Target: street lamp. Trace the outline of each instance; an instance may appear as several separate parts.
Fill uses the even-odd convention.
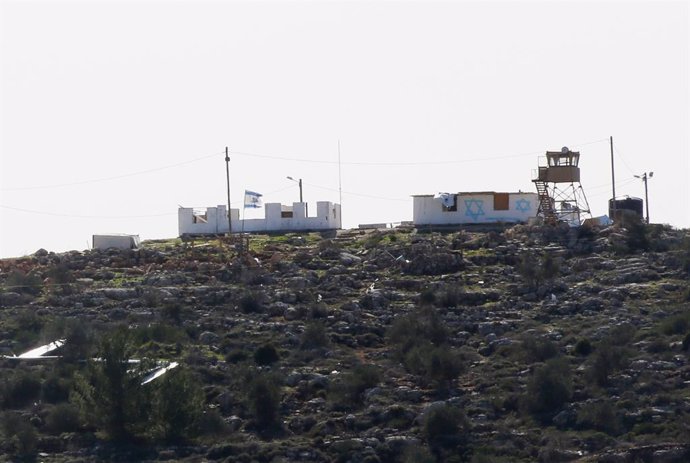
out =
[[[303,196],[302,183],[302,179],[296,180],[290,176],[285,177],[290,180],[298,183],[300,195],[300,203],[303,203]],[[305,205],[305,215],[307,214],[307,210]]]
[[[297,180],[291,177],[292,176],[287,176],[287,179],[297,182],[299,187],[300,193],[300,203],[304,202],[303,201],[302,181],[302,179]]]
[[[636,175],[633,177],[641,179],[644,183],[645,191],[645,195],[646,217],[646,223],[649,224],[649,212],[648,191],[647,182],[648,178],[652,178],[654,173],[650,171],[648,175],[645,171],[641,176]]]

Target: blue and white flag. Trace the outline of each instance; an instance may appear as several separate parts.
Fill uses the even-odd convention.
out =
[[[258,208],[263,207],[262,194],[253,191],[245,190],[244,203],[244,208]]]
[[[449,193],[441,192],[440,192],[435,195],[434,194],[434,199],[441,202],[445,207],[449,208],[454,206],[455,204],[455,195]]]

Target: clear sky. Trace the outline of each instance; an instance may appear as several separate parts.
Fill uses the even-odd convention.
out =
[[[530,179],[542,153],[566,146],[581,152],[582,184],[595,216],[606,213],[611,190],[609,136],[614,136],[617,194],[644,197],[643,183],[632,175],[654,171],[649,183],[651,221],[690,228],[689,11],[688,2],[576,2],[286,1],[0,1],[1,78],[0,257],[30,254],[41,248],[56,251],[88,248],[92,233],[137,233],[144,239],[177,237],[177,205],[203,207],[226,203],[224,147],[231,148],[231,200],[240,201],[245,188],[265,194],[265,202],[297,202],[298,186],[285,177],[303,178],[305,201],[338,200],[341,186],[344,225],[412,220],[412,194],[471,191],[536,191]],[[338,147],[340,143],[342,181],[339,186]]]

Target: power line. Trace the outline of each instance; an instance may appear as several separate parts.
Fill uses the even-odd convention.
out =
[[[408,199],[394,198],[384,197],[373,195],[358,193],[344,191],[342,192],[346,194],[352,196],[356,196],[376,199],[392,201],[400,201],[409,202],[409,197]],[[339,189],[332,188],[311,184],[305,184],[312,187],[326,190],[330,191],[339,192]]]
[[[506,155],[476,157],[467,159],[443,161],[436,161],[432,160],[412,162],[359,162],[355,161],[345,162],[339,162],[342,165],[380,167],[438,165],[448,165],[475,162],[488,161],[528,156],[532,156],[536,154],[543,154],[544,150],[535,151]],[[236,155],[266,159],[308,163],[334,165],[339,164],[338,160],[319,160],[295,157],[235,151],[230,152]],[[570,146],[577,147],[608,141],[608,139],[601,139]]]
[[[617,146],[614,146],[614,150],[623,163],[623,164],[626,168],[632,175],[636,175],[636,173],[630,168],[625,159],[620,151]]]
[[[79,181],[68,183],[48,185],[4,188],[0,188],[3,191],[15,191],[26,190],[47,189],[65,187],[115,180],[140,175],[151,173],[163,170],[181,166],[207,159],[217,156],[220,153],[213,153],[215,154],[208,155],[185,161],[173,164],[162,166],[155,168],[114,176]]]
[[[52,212],[40,211],[14,207],[0,204],[0,208],[22,212],[40,215],[54,216],[59,217],[90,219],[122,219],[145,218],[161,217],[166,216],[177,215],[177,213],[167,213],[143,215],[125,216],[96,216],[72,214],[56,213]]]

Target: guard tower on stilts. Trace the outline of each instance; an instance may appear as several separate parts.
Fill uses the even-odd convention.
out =
[[[545,166],[541,158],[539,168],[532,177],[537,190],[539,201],[539,213],[547,224],[556,224],[560,222],[565,222],[572,226],[579,226],[584,219],[583,215],[592,216],[589,207],[583,188],[580,183],[579,152],[570,151],[566,146],[559,151],[547,151]]]

